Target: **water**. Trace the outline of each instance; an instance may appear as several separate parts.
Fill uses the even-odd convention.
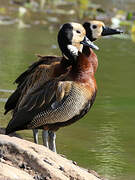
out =
[[[135,115],[135,85],[134,81],[135,73],[134,69],[135,59],[134,43],[127,39],[105,38],[95,43],[100,47],[100,50],[94,52],[98,55],[99,63],[98,69],[96,76],[98,87],[98,93],[94,104],[91,110],[84,118],[72,125],[61,129],[57,133],[57,149],[58,153],[67,155],[66,157],[75,161],[81,166],[86,168],[93,169],[103,176],[112,180],[135,180],[135,132],[135,123],[134,119]],[[17,76],[22,72],[33,62],[37,60],[35,54],[48,55],[61,55],[56,42],[57,38],[58,25],[61,21],[48,23],[45,18],[50,17],[50,14],[45,16],[45,14],[39,15],[39,13],[31,15],[28,11],[27,21],[32,21],[40,25],[32,25],[32,28],[19,29],[17,23],[9,26],[0,26],[0,105],[0,127],[5,127],[11,118],[11,114],[3,115],[4,109],[4,105],[6,100],[16,87],[13,83]],[[102,6],[109,10],[110,7],[120,7],[125,10],[134,8],[134,0],[127,1],[127,0],[111,1],[103,0],[102,2]],[[0,0],[0,13],[5,16],[3,8],[8,7],[8,15],[13,14],[12,18],[17,14],[16,5],[11,8],[8,3],[9,2]],[[23,138],[28,140],[33,141],[32,131],[25,130],[18,132]],[[73,16],[68,15],[61,15],[62,22],[74,20],[75,15]],[[42,23],[39,23],[39,16],[42,16]],[[93,2],[101,3],[99,0],[93,0]],[[41,136],[41,130],[40,133],[40,144],[42,143]],[[60,20],[60,14],[55,18]]]
[[[87,168],[95,170],[102,175],[112,180],[131,180],[135,179],[135,157],[134,159],[135,151],[135,135],[134,131],[135,127],[135,123],[134,119],[135,115],[135,95],[134,91],[135,87],[134,78],[135,74],[134,67],[134,56],[135,58],[134,44],[129,40],[125,40],[113,38],[107,38],[98,41],[96,44],[100,47],[100,51],[95,51],[98,56],[99,62],[98,70],[96,76],[98,87],[98,92],[96,100],[90,112],[82,119],[73,125],[60,129],[57,133],[57,147],[58,153],[65,154],[70,159],[74,160],[80,165]],[[56,38],[56,34],[57,30],[50,32],[47,26],[40,26],[21,30],[16,28],[16,26],[0,27],[0,80],[1,78],[0,87],[0,126],[5,127],[10,119],[11,117],[10,113],[6,116],[3,115],[4,110],[3,108],[6,98],[10,95],[10,91],[15,89],[13,82],[18,75],[28,67],[31,63],[37,59],[35,54],[52,55],[60,55],[60,51],[57,47]],[[33,142],[32,131],[19,131],[23,138]],[[40,137],[40,143],[42,143],[41,136]]]

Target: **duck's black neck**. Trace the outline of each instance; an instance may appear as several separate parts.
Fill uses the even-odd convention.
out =
[[[68,53],[68,57],[66,56],[65,58],[65,53],[63,57],[63,58],[61,62],[62,66],[67,67],[72,65],[73,67],[76,66],[77,62],[78,64],[78,57],[79,56],[81,52],[78,52],[78,55],[78,56],[77,56],[73,55],[69,55]],[[90,48],[88,46],[84,46],[82,52],[86,57],[89,57],[91,53]]]
[[[73,61],[71,59],[67,59],[69,58],[63,56],[62,60],[61,61],[61,65],[65,68],[71,66]]]
[[[89,47],[88,46],[84,46],[82,52],[84,54],[87,56],[90,56],[91,52]]]
[[[70,49],[67,48],[67,46],[64,46],[60,49],[62,50],[63,58],[61,63],[64,65],[65,63],[67,67],[68,66],[75,64],[77,60],[78,56],[78,55],[73,54]]]

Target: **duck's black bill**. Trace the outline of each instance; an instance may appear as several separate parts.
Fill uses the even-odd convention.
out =
[[[83,41],[79,42],[85,46],[87,46],[93,49],[99,50],[98,46],[97,46],[92,42],[85,36]]]
[[[110,35],[119,34],[123,33],[124,32],[118,29],[116,29],[110,28],[105,26],[104,28],[103,26],[103,30],[101,35],[104,36]]]

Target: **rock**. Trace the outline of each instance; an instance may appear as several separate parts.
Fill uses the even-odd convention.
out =
[[[33,180],[33,177],[31,176],[27,173],[26,172],[11,166],[7,164],[3,163],[0,162],[0,179],[2,180],[2,178],[6,180],[6,179],[9,180],[21,180],[19,179],[28,180]]]
[[[29,180],[33,179],[38,180],[100,180],[100,178],[90,173],[86,170],[81,168],[78,166],[73,164],[72,161],[66,159],[55,153],[51,151],[47,148],[41,145],[36,144],[16,137],[12,137],[4,135],[0,135],[0,179],[4,178],[9,180],[13,179],[16,180]]]

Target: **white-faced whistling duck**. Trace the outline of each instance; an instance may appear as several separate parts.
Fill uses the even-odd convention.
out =
[[[16,90],[9,98],[5,106],[5,114],[9,111],[13,109],[15,113],[19,100],[20,102],[20,97],[24,96],[24,92],[23,94],[24,88],[26,92],[27,90],[25,86],[29,83],[30,83],[29,79],[34,79],[35,77],[42,82],[43,82],[41,85],[47,81],[53,79],[52,72],[54,71],[54,67],[57,66],[62,62],[64,57],[50,56],[38,56],[40,57],[39,61],[36,62],[31,65],[28,70],[27,70],[18,77],[15,82],[19,85],[18,86]],[[86,31],[87,36],[88,36],[91,41],[94,41],[99,38],[99,37],[108,35],[117,34],[121,33],[121,31],[113,29],[107,27],[100,21],[91,21],[89,22],[85,22],[83,25]],[[43,139],[44,145],[48,147],[52,150],[55,151],[54,143],[51,142],[54,141],[55,137],[55,136],[54,132],[46,130],[44,130],[43,133]],[[33,130],[34,134],[34,139],[35,143],[38,143],[38,129],[35,129]],[[70,66],[71,64],[68,60],[67,66]],[[47,73],[48,69],[51,73]],[[45,78],[43,77],[44,73],[46,77]],[[97,66],[97,59],[95,65]],[[33,86],[33,82],[30,87],[29,88]],[[49,70],[53,68],[53,70]],[[76,46],[76,44],[73,45]],[[53,143],[53,147],[52,145]]]
[[[35,128],[48,130],[55,131],[64,126],[71,124],[81,118],[88,110],[92,104],[96,93],[96,83],[94,77],[90,75],[93,69],[91,63],[80,53],[86,45],[91,48],[97,48],[86,36],[86,32],[84,28],[81,24],[75,23],[65,23],[61,28],[58,34],[58,43],[61,50],[64,56],[59,64],[55,62],[50,65],[42,65],[36,69],[36,73],[31,73],[30,77],[22,84],[21,88],[23,88],[21,96],[18,101],[13,113],[13,116],[6,129],[6,134],[16,131],[26,129],[31,129]],[[52,137],[51,145],[50,146],[53,151],[56,151],[54,137]],[[50,80],[47,80],[48,76],[51,76]],[[39,76],[37,75],[43,73]],[[87,70],[85,74],[86,68]],[[46,66],[46,68],[43,67]]]

